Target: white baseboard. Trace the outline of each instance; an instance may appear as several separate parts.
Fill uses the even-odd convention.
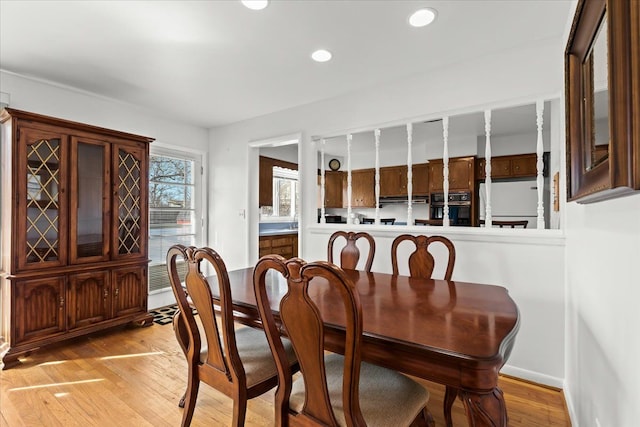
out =
[[[176,299],[170,287],[165,290],[156,291],[149,294],[148,299],[148,310],[152,310],[157,308],[162,307],[176,303]]]
[[[500,372],[513,377],[524,379],[528,381],[561,389],[564,387],[564,379],[547,375],[537,372],[515,367],[507,364],[502,367]]]
[[[575,407],[570,390],[570,389],[565,380],[563,390],[568,413],[571,421],[571,426],[575,427],[579,427],[578,419],[575,411]]]

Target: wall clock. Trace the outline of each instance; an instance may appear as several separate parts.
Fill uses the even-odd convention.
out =
[[[332,171],[336,171],[340,169],[341,164],[339,160],[334,158],[329,161],[329,167]]]

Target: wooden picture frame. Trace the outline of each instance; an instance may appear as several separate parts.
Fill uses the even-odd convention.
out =
[[[640,36],[640,2],[633,0],[579,0],[565,54],[567,169],[567,200],[589,203],[630,194],[640,189]],[[608,147],[595,141],[596,129],[595,104],[597,89],[594,85],[595,74],[594,67],[595,48],[601,35],[606,35],[606,64],[608,99],[608,106],[605,110],[608,120]]]

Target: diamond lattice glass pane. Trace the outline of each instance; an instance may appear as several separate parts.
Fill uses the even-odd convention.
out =
[[[59,167],[60,151],[60,139],[43,139],[27,146],[27,191],[26,256],[27,262],[39,262],[59,260],[59,207],[58,190],[60,183]]]
[[[141,209],[140,168],[140,162],[135,156],[123,150],[119,150],[119,166],[118,171],[119,183],[118,198],[119,196],[118,253],[123,254],[140,253],[140,233],[141,229],[140,218]]]

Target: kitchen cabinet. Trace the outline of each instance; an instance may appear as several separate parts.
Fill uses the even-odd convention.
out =
[[[259,257],[271,254],[277,254],[282,256],[287,259],[298,256],[298,237],[297,233],[293,233],[289,234],[280,234],[269,236],[259,236]]]
[[[351,203],[353,207],[375,207],[375,169],[363,169],[352,171],[352,196]]]
[[[380,167],[380,197],[402,197],[408,195],[407,182],[407,165],[400,166]],[[427,196],[429,192],[429,188],[428,184],[429,180],[427,163],[412,165],[412,196]]]
[[[412,194],[415,196],[429,196],[429,182],[428,163],[422,163],[413,165],[412,170]]]
[[[407,195],[407,165],[402,166],[392,166],[380,168],[380,197],[398,197]]]
[[[537,177],[537,156],[535,153],[527,154],[491,157],[491,177],[496,179],[507,178],[512,178]],[[476,174],[476,179],[483,180],[486,178],[485,170],[486,158],[477,159]],[[546,165],[546,159],[544,159]]]
[[[474,157],[464,157],[462,158],[453,158],[449,160],[449,191],[473,191],[474,185]],[[429,187],[431,193],[438,192],[443,192],[443,163],[442,159],[436,159],[429,162]]]
[[[7,349],[2,359],[6,368],[16,363],[19,356],[44,345],[125,323],[150,325],[153,317],[147,312],[148,214],[148,147],[153,139],[12,109],[5,109],[0,118],[2,125],[2,230],[4,237],[0,286],[2,310],[0,348]]]
[[[346,190],[346,173],[339,171],[325,171],[325,199],[324,204],[326,208],[342,208],[344,197]]]

